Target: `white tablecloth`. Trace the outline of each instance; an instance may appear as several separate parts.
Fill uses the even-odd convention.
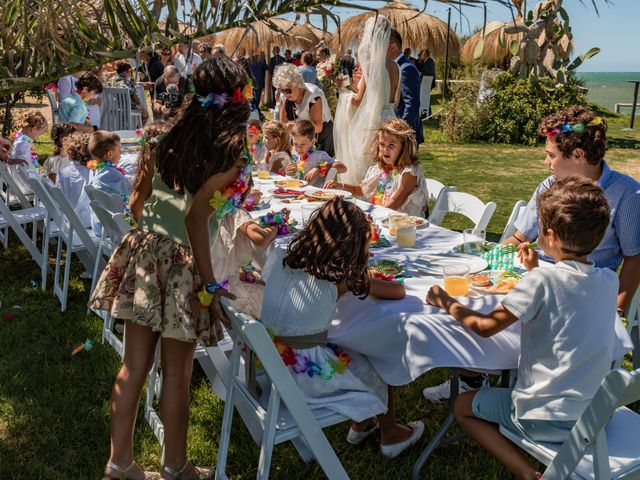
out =
[[[337,302],[336,317],[329,332],[329,341],[366,355],[384,381],[395,386],[408,384],[431,369],[439,367],[457,367],[493,370],[513,369],[517,367],[520,345],[520,323],[515,324],[490,338],[483,338],[465,328],[451,316],[425,303],[426,294],[433,284],[442,284],[442,278],[427,276],[412,269],[412,260],[422,255],[445,251],[462,242],[462,234],[432,225],[418,231],[417,247],[410,249],[397,247],[394,239],[383,228],[383,232],[392,241],[392,247],[372,250],[375,259],[388,258],[404,262],[412,278],[406,279],[407,296],[402,300],[382,300],[371,298],[361,300],[351,294],[346,294]],[[499,305],[502,296],[486,295],[473,298],[461,298],[462,302],[479,311],[489,312]],[[620,320],[616,322],[616,343],[613,358],[617,359],[633,348],[631,340]],[[279,210],[285,206],[291,209],[293,218],[301,221],[301,203],[285,204],[276,199],[271,199],[270,210]],[[356,204],[373,215],[374,219],[386,218],[390,210],[357,200]],[[271,182],[258,181],[255,186],[266,192],[275,188]],[[253,212],[256,217],[264,212]]]

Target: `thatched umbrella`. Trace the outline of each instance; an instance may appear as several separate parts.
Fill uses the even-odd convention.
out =
[[[243,27],[232,28],[218,33],[214,36],[205,37],[205,41],[223,44],[230,55],[239,47],[243,47],[249,52],[255,49],[264,52],[266,57],[269,58],[272,46],[278,46],[282,48],[305,49],[311,48],[319,42],[318,38],[309,26],[279,18],[273,18],[267,21],[261,20],[250,24],[253,29],[248,30]],[[268,22],[275,24],[278,28],[286,33],[285,35],[273,28]]]
[[[399,31],[403,39],[403,48],[410,48],[415,52],[428,48],[435,57],[444,58],[447,34],[447,23],[433,16],[421,13],[406,3],[394,2],[378,10],[378,12],[389,20],[393,28]],[[353,16],[341,23],[340,28],[340,37],[336,31],[331,41],[332,49],[336,51],[342,51],[355,46],[360,42],[364,31],[364,26],[368,18],[375,16],[376,12],[368,12]],[[450,33],[449,50],[449,58],[458,58],[460,51],[460,42],[455,34],[451,29]]]
[[[515,40],[519,44],[523,34],[506,34],[503,30],[506,22],[496,21],[486,23],[483,36],[483,29],[481,29],[470,37],[464,44],[461,53],[460,58],[461,62],[466,64],[481,63],[489,65],[500,65],[504,63],[505,58],[510,55],[509,48],[511,43]],[[479,49],[482,49],[480,53]]]

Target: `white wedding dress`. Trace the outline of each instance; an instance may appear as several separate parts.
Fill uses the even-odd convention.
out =
[[[358,49],[358,58],[367,87],[359,107],[354,107],[351,102],[356,94],[351,92],[340,92],[334,123],[334,132],[335,158],[347,165],[347,171],[340,176],[343,183],[360,184],[373,160],[373,144],[377,130],[385,119],[395,117],[395,105],[390,100],[391,81],[386,66],[386,58],[390,35],[390,23],[386,17],[381,15],[368,19],[365,25],[362,41]],[[398,81],[398,88],[393,96],[397,104],[400,85]]]

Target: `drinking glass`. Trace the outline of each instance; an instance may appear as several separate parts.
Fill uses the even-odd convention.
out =
[[[397,235],[397,226],[402,223],[406,223],[408,219],[408,214],[401,212],[396,212],[389,214],[388,218],[389,230],[389,234],[393,236]]]
[[[469,274],[470,270],[469,265],[463,264],[451,264],[443,266],[444,285],[444,289],[450,296],[463,296],[467,295],[469,288]]]
[[[259,179],[264,180],[268,180],[270,177],[270,172],[266,165],[262,162],[258,164],[257,169],[257,175]]]
[[[400,247],[406,247],[410,248],[415,247],[416,243],[416,226],[413,224],[401,224],[396,226],[397,232],[397,245]]]
[[[307,225],[313,213],[317,210],[318,206],[313,204],[308,203],[310,204],[304,204],[301,206],[302,214],[302,219],[303,227]]]
[[[482,253],[482,246],[484,245],[486,237],[486,233],[484,230],[476,229],[465,229],[463,232],[463,246],[462,251],[467,254],[475,255],[480,256]]]

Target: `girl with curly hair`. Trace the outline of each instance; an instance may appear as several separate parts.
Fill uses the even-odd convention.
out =
[[[374,154],[374,164],[368,170],[362,182],[356,185],[337,182],[330,182],[327,187],[348,191],[357,196],[362,197],[371,203],[417,216],[424,216],[428,198],[427,186],[419,161],[417,146],[413,129],[403,119],[391,118],[383,123],[376,133],[375,141],[372,147]]]
[[[403,426],[396,424],[391,391],[374,370],[366,357],[327,342],[327,336],[339,297],[354,295],[364,300],[370,295],[380,299],[404,299],[405,291],[403,284],[371,278],[368,272],[369,246],[371,226],[366,214],[354,204],[339,197],[326,203],[312,215],[306,227],[293,238],[287,250],[277,249],[269,258],[263,272],[266,284],[261,320],[274,336],[274,341],[283,360],[312,408],[326,408],[351,418],[353,423],[346,440],[355,445],[362,443],[367,436],[379,429],[382,454],[393,458],[415,443],[423,433],[424,425],[418,421]]]
[[[216,56],[200,64],[193,74],[195,96],[178,111],[169,130],[146,149],[140,175],[131,194],[130,208],[139,226],[125,236],[100,278],[90,300],[93,309],[109,311],[114,318],[125,320],[126,343],[123,364],[114,383],[111,405],[111,454],[105,472],[105,479],[141,479],[147,477],[133,459],[133,433],[141,392],[154,358],[156,342],[160,341],[164,391],[160,400],[160,411],[165,433],[165,456],[161,474],[165,480],[208,478],[203,470],[197,469],[188,462],[186,455],[189,406],[189,390],[196,342],[211,346],[222,338],[221,323],[229,324],[220,305],[220,297],[235,298],[226,289],[227,282],[214,277],[211,253],[221,218],[240,207],[251,182],[249,157],[246,141],[246,123],[251,111],[245,95],[246,74],[240,66],[227,57]]]

